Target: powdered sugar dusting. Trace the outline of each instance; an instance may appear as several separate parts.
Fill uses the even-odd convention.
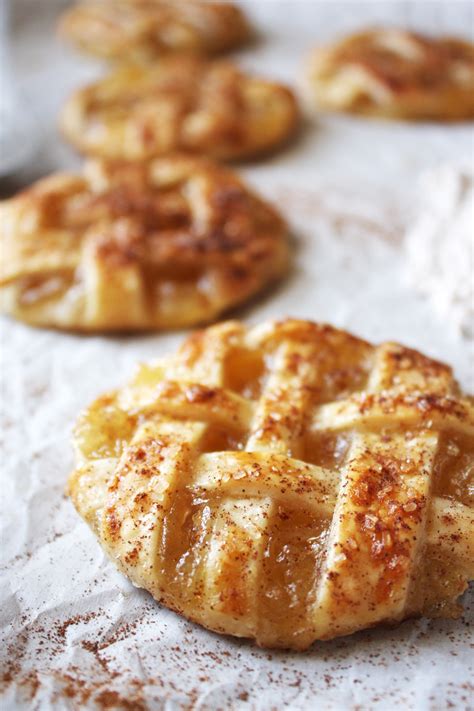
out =
[[[420,203],[418,212],[406,235],[407,265],[410,282],[417,290],[426,295],[445,323],[453,326],[467,337],[474,337],[474,173],[468,164],[464,168],[451,165],[443,165],[423,175],[420,184]]]

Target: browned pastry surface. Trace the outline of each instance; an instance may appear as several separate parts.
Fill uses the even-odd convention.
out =
[[[105,78],[74,93],[64,108],[61,118],[61,127],[66,138],[81,151],[90,155],[118,159],[142,160],[176,150],[205,154],[217,159],[228,160],[245,158],[274,149],[294,133],[298,117],[296,100],[290,90],[282,85],[247,75],[228,62],[209,62],[193,57],[177,57],[164,60],[152,66],[129,64],[121,67]]]
[[[449,367],[393,342],[375,347],[333,327],[289,319],[248,329],[237,322],[227,322],[190,336],[176,355],[141,367],[131,384],[101,397],[82,415],[76,429],[77,470],[70,476],[69,491],[75,505],[114,562],[137,585],[150,591],[163,604],[215,631],[253,638],[262,646],[304,649],[312,643],[416,615],[455,617],[461,611],[456,601],[474,575],[474,402],[460,393]]]
[[[243,44],[250,37],[251,31],[244,14],[238,7],[230,3],[204,2],[197,0],[87,0],[77,3],[62,15],[59,28],[62,35],[85,52],[110,59],[141,59],[151,60],[164,54],[187,52],[210,54],[221,52]]]
[[[374,29],[347,37],[331,45],[317,49],[311,58],[309,80],[311,93],[318,106],[325,109],[384,117],[417,120],[462,120],[474,118],[474,45],[467,41],[450,37],[432,38],[397,29]]]
[[[90,331],[173,328],[210,321],[223,311],[245,300],[284,272],[289,259],[286,226],[275,210],[245,187],[234,173],[209,161],[176,155],[142,164],[131,164],[90,161],[83,175],[57,174],[42,180],[26,191],[0,205],[0,302],[3,311],[35,325]]]

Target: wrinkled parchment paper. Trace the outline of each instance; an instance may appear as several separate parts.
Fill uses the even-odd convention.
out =
[[[137,361],[151,359],[177,347],[183,333],[123,338],[83,337],[32,329],[5,319],[1,323],[2,427],[2,525],[1,600],[3,709],[163,709],[167,711],[231,709],[467,709],[473,707],[472,654],[473,593],[465,595],[465,614],[459,621],[409,621],[392,630],[374,630],[313,647],[306,655],[261,651],[249,643],[213,635],[155,604],[148,594],[135,588],[113,567],[63,494],[66,478],[73,465],[69,433],[79,410],[98,394],[125,381]],[[397,339],[452,364],[463,386],[473,392],[473,345],[463,340],[405,283],[402,235],[415,201],[415,181],[421,170],[467,155],[474,147],[471,127],[387,124],[340,117],[327,117],[307,123],[297,141],[270,160],[241,167],[248,180],[283,210],[291,225],[295,243],[295,267],[285,282],[235,315],[251,322],[285,314],[332,322],[371,340]],[[313,42],[366,24],[395,23],[435,31],[468,33],[473,24],[473,5],[458,3],[370,3],[257,2],[248,9],[263,32],[259,44],[241,54],[243,64],[294,83],[300,77],[303,60]],[[78,165],[78,160],[56,134],[54,123],[57,110],[72,88],[101,72],[101,65],[59,44],[53,37],[54,18],[61,3],[47,0],[15,0],[15,58],[20,80],[43,131],[43,151],[28,169],[0,186],[4,196],[49,170]]]

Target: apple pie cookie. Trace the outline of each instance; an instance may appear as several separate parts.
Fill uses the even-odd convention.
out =
[[[42,180],[26,191],[0,205],[0,303],[3,311],[34,325],[86,331],[153,329],[183,327],[212,320],[221,312],[244,301],[282,274],[287,268],[289,257],[286,225],[274,209],[250,191],[234,173],[207,160],[175,155],[140,164],[112,163],[97,160],[88,162],[83,175],[57,174]]]
[[[336,43],[316,50],[311,59],[309,80],[311,92],[318,106],[324,109],[391,118],[414,120],[464,120],[474,118],[474,45],[466,40],[444,37],[436,39],[397,29],[374,29],[347,37]]]
[[[314,640],[325,640],[382,623],[394,623],[416,615],[455,617],[461,612],[457,600],[474,576],[474,404],[459,391],[450,368],[401,345],[389,342],[376,347],[332,327],[288,319],[248,329],[237,322],[228,322],[191,335],[177,354],[141,368],[128,386],[100,397],[81,417],[75,432],[77,467],[69,479],[69,493],[80,515],[90,525],[110,557],[137,586],[147,589],[159,602],[214,631],[252,638],[261,646],[306,649]]]
[[[287,140],[295,130],[298,117],[297,103],[291,91],[282,85],[247,75],[228,62],[210,62],[194,57],[173,57],[151,66],[129,64],[122,66],[106,77],[75,92],[64,107],[61,118],[61,128],[66,138],[80,151],[90,155],[115,159],[139,160],[157,156],[175,150],[204,154],[220,160],[243,159],[273,149]]]
[[[126,58],[152,60],[165,54],[187,52],[210,54],[218,53],[241,45],[247,41],[251,35],[250,27],[243,12],[236,6],[229,3],[191,0],[106,0],[87,0],[77,3],[62,15],[59,27],[59,33],[83,51],[107,59],[119,59]]]

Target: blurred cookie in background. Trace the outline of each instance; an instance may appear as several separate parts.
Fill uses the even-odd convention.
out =
[[[242,10],[233,4],[216,2],[203,2],[197,0],[102,0],[84,0],[63,13],[59,25],[60,34],[84,52],[108,59],[152,59],[164,54],[180,52],[196,52],[206,54],[218,53],[240,46],[252,36],[251,28]]]
[[[81,153],[116,159],[141,160],[178,150],[202,154],[224,161],[247,158],[270,151],[282,144],[295,132],[299,114],[296,100],[291,90],[281,84],[246,74],[227,61],[208,61],[195,57],[184,56],[165,59],[152,65],[125,64],[104,78],[75,92],[65,106],[60,121],[63,134]]]
[[[447,37],[432,38],[411,32],[393,28],[370,30],[349,36],[337,42],[315,50],[310,60],[308,90],[314,104],[321,109],[394,119],[454,121],[474,118],[474,45],[464,39]]]
[[[0,204],[0,306],[2,311],[32,325],[90,332],[119,331],[186,327],[210,321],[224,311],[245,301],[284,273],[289,263],[288,231],[285,222],[273,208],[255,194],[231,171],[210,161],[175,155],[145,163],[125,164],[90,160],[83,174],[59,173],[43,179],[15,197]]]

